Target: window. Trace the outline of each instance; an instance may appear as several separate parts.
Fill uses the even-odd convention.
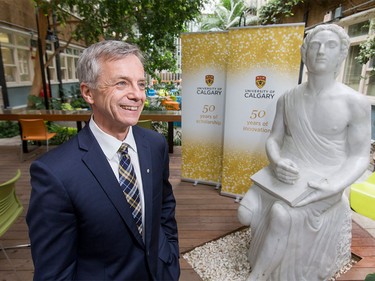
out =
[[[0,28],[0,39],[4,70],[7,83],[10,87],[14,86],[31,85],[34,74],[34,62],[37,50],[37,42],[34,37],[28,33],[10,29],[3,27],[5,28]],[[84,48],[69,45],[69,46],[64,52],[60,53],[61,75],[63,82],[77,82],[76,71],[76,67],[79,56]],[[47,56],[50,61],[48,68],[48,72],[51,83],[58,83],[57,77],[56,58],[52,56],[54,52],[54,45],[50,42],[46,42]],[[48,79],[47,74],[45,79]],[[45,58],[44,61],[46,63]]]
[[[348,35],[351,37],[355,37],[368,34],[370,29],[370,20],[368,20],[366,21],[354,24],[349,26],[348,31]]]
[[[5,77],[6,82],[9,82],[9,85],[25,84],[31,84],[32,78],[32,68],[30,48],[30,35],[26,33],[16,33],[9,30],[4,29],[0,29],[0,37],[1,47]]]
[[[0,30],[0,42],[3,43],[11,43],[11,38],[9,33],[1,32]]]
[[[359,52],[359,45],[355,45],[350,47],[348,55],[345,66],[344,79],[343,83],[349,86],[355,90],[358,91],[359,89],[359,85],[361,77],[362,69],[362,65],[355,60],[355,57],[358,56]]]
[[[347,32],[350,38],[351,44],[348,55],[346,59],[342,78],[342,82],[357,91],[369,96],[373,104],[375,104],[375,77],[372,72],[374,69],[374,60],[370,61],[365,65],[360,64],[355,58],[359,55],[359,45],[363,42],[374,36],[375,28],[375,18],[372,18],[371,14],[361,16],[361,22],[358,22],[358,17],[353,16],[353,19],[349,16],[342,22],[346,27]]]
[[[2,47],[1,49],[2,53],[4,68],[5,74],[5,78],[7,82],[15,82],[16,80],[16,66],[14,62],[14,50],[8,47]]]
[[[77,80],[76,73],[76,69],[79,56],[81,54],[82,50],[77,48],[72,47],[68,47],[65,51],[65,52],[60,54],[60,59],[61,69],[62,79],[66,81],[73,81]]]
[[[20,77],[20,81],[31,81],[30,70],[30,61],[29,56],[30,58],[30,52],[26,50],[18,50],[17,55],[18,53],[18,66]]]
[[[375,75],[373,75],[369,77],[369,82],[367,86],[367,95],[374,97],[375,97]]]

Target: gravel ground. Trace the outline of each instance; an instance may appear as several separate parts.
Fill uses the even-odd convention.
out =
[[[251,269],[246,256],[250,244],[251,236],[251,231],[248,227],[247,229],[240,230],[217,240],[207,243],[202,246],[196,248],[191,251],[184,254],[183,257],[204,281],[245,281],[249,275]],[[347,265],[342,269],[332,278],[328,281],[334,281],[342,274],[348,271],[356,261],[352,260],[352,262]]]

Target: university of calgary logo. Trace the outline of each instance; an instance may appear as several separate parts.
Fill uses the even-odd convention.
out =
[[[255,82],[257,87],[260,89],[264,86],[265,86],[266,82],[266,76],[256,76],[255,80],[256,80]]]
[[[214,75],[206,75],[205,77],[205,81],[207,85],[207,86],[211,86],[214,82]]]

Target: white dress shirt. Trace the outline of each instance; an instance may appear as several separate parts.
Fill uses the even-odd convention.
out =
[[[125,139],[126,140],[121,141],[103,131],[98,127],[93,118],[90,118],[89,126],[94,136],[98,142],[110,165],[118,181],[119,181],[119,170],[120,155],[118,151],[122,143],[128,144],[128,152],[137,178],[142,209],[142,221],[143,229],[142,233],[144,236],[145,209],[143,188],[138,155],[137,148],[131,126]]]

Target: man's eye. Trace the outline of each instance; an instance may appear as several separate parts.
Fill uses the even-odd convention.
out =
[[[146,87],[146,83],[145,83],[141,82],[143,83],[138,83],[139,88],[141,89],[145,89]]]
[[[120,88],[121,89],[126,87],[128,83],[125,81],[120,81],[115,84],[117,88]]]

